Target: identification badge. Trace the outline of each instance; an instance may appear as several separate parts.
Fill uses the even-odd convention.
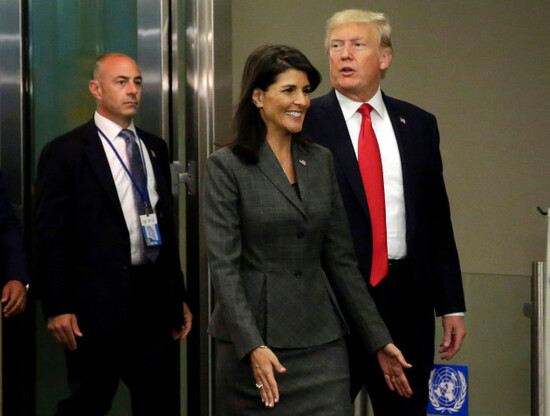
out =
[[[153,214],[140,215],[140,219],[142,230],[144,236],[145,242],[147,246],[157,246],[162,244],[162,242],[158,225],[157,217],[155,213],[151,213]]]

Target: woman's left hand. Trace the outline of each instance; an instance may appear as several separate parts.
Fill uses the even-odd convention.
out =
[[[407,362],[399,349],[392,343],[390,343],[377,351],[377,358],[387,384],[391,391],[396,391],[400,395],[408,398],[413,394],[403,369],[412,367],[412,365]]]

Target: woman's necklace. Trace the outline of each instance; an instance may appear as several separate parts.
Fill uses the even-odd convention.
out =
[[[292,160],[292,154],[290,146],[290,142],[284,143],[286,141],[281,139],[277,140],[272,138],[266,137],[266,138],[272,149],[283,171],[287,176],[292,175],[293,177]]]
[[[289,166],[291,163],[291,156],[289,156],[285,161],[280,163],[283,170],[286,175],[287,171],[287,167],[286,169],[285,166]]]

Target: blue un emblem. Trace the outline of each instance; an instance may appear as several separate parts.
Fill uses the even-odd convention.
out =
[[[429,401],[428,414],[442,415],[468,416],[468,369],[464,366],[435,365],[431,373],[429,383]]]

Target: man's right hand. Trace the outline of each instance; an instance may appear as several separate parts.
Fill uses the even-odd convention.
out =
[[[77,344],[75,336],[82,337],[83,335],[78,326],[77,319],[75,314],[62,314],[49,319],[47,327],[50,333],[55,339],[59,343],[69,350],[73,351],[77,349]]]

